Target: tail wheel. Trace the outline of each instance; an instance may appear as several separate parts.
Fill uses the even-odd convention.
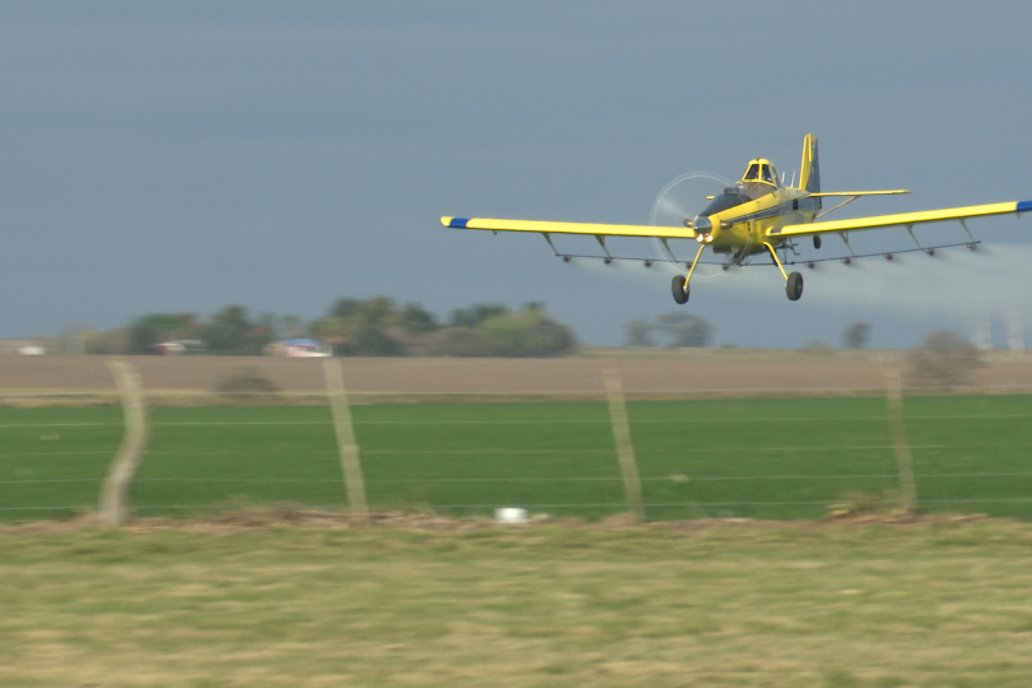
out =
[[[789,274],[786,285],[786,293],[789,300],[796,301],[800,299],[803,291],[803,276],[798,272],[793,272]]]
[[[675,302],[682,305],[688,302],[690,294],[689,286],[683,276],[678,275],[673,278],[672,283],[672,294]]]

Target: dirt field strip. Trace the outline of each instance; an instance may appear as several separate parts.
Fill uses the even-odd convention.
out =
[[[794,351],[770,352],[702,350],[656,354],[646,357],[619,356],[623,389],[629,398],[695,395],[884,393],[881,352],[837,352],[821,356]],[[484,395],[604,397],[603,370],[612,358],[576,357],[553,359],[340,358],[353,404],[368,396],[397,397]],[[254,370],[289,396],[311,394],[320,400],[325,389],[320,362],[269,357],[141,356],[127,358],[139,370],[149,395],[174,398],[187,392],[210,393],[220,381],[241,370]],[[101,356],[53,356],[31,357],[0,355],[0,399],[33,393],[115,393]],[[974,372],[973,389],[1016,392],[1032,390],[1032,359],[992,358]]]

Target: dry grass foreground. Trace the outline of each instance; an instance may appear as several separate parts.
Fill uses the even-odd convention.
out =
[[[7,526],[0,534],[0,637],[0,685],[23,686],[744,686],[1028,686],[1032,660],[1032,525],[995,520],[941,518],[898,523],[808,523],[698,522],[636,526],[549,524],[514,527],[433,519],[356,527],[343,518],[324,515],[251,512],[184,524],[142,521],[131,530],[110,531],[83,524]]]

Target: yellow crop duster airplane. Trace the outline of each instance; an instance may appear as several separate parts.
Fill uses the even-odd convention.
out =
[[[559,256],[568,261],[571,256],[560,254],[551,240],[552,234],[593,235],[605,252],[605,262],[610,263],[614,258],[606,249],[605,238],[610,236],[658,239],[671,262],[681,262],[672,253],[667,242],[672,239],[696,239],[698,247],[684,274],[672,278],[673,299],[680,304],[688,302],[690,281],[707,248],[718,254],[726,254],[725,268],[742,264],[750,255],[767,253],[784,278],[788,298],[793,301],[800,299],[803,288],[803,278],[799,272],[787,272],[777,249],[793,249],[796,237],[810,236],[816,249],[820,248],[822,234],[835,233],[842,237],[848,247],[848,232],[902,225],[918,245],[916,249],[932,254],[942,246],[926,247],[919,244],[913,232],[914,225],[958,219],[967,232],[966,218],[1032,211],[1032,200],[1016,201],[828,221],[820,220],[826,215],[863,196],[906,194],[906,189],[828,192],[821,191],[816,137],[811,133],[804,137],[798,186],[786,186],[771,161],[761,158],[750,160],[738,183],[709,198],[710,204],[694,217],[684,219],[682,226],[627,225],[461,217],[445,216],[440,219],[444,227],[457,229],[541,233]],[[823,210],[823,198],[844,198],[828,210]],[[973,239],[965,244],[973,249],[977,243]],[[850,255],[842,259],[848,263],[855,254]]]

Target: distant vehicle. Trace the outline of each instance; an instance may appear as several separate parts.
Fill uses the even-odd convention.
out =
[[[332,356],[331,348],[326,344],[317,340],[308,338],[294,338],[273,343],[267,349],[267,355],[292,357],[297,358],[323,358]]]
[[[795,238],[811,237],[814,249],[820,249],[822,235],[833,233],[841,237],[849,250],[849,255],[805,261],[810,268],[820,260],[842,260],[846,264],[859,257],[849,245],[848,232],[896,226],[905,227],[917,247],[896,252],[921,251],[933,256],[935,249],[966,245],[973,250],[977,244],[964,222],[967,218],[1032,211],[1032,200],[1016,201],[828,221],[817,220],[863,196],[906,194],[904,189],[869,191],[821,191],[816,137],[811,133],[804,137],[798,186],[786,185],[769,159],[761,158],[751,159],[736,184],[708,197],[709,204],[693,217],[684,217],[681,226],[624,225],[444,216],[440,220],[444,227],[457,229],[541,233],[558,257],[569,263],[572,256],[558,251],[552,241],[551,234],[593,235],[604,252],[604,256],[577,256],[602,259],[608,264],[621,257],[611,255],[604,241],[610,236],[658,239],[667,257],[659,260],[687,265],[687,273],[672,278],[673,301],[683,305],[689,298],[689,284],[706,248],[728,257],[721,263],[725,269],[747,264],[754,255],[767,255],[783,276],[788,300],[797,301],[803,293],[803,278],[799,272],[787,272],[783,264],[793,264],[786,252],[796,250]],[[916,224],[959,220],[970,240],[959,244],[921,245],[912,231]],[[699,247],[690,263],[675,257],[667,242],[674,239],[695,239]],[[844,198],[826,211],[822,209],[822,199],[833,197]],[[640,258],[626,258],[643,261],[647,268],[654,261]],[[891,260],[893,253],[873,253]]]
[[[186,340],[171,340],[159,343],[154,347],[154,351],[161,355],[173,355],[196,354],[203,353],[205,349],[204,341],[188,339]]]
[[[40,356],[46,354],[46,350],[43,346],[35,345],[26,345],[18,348],[18,354],[26,356]]]

